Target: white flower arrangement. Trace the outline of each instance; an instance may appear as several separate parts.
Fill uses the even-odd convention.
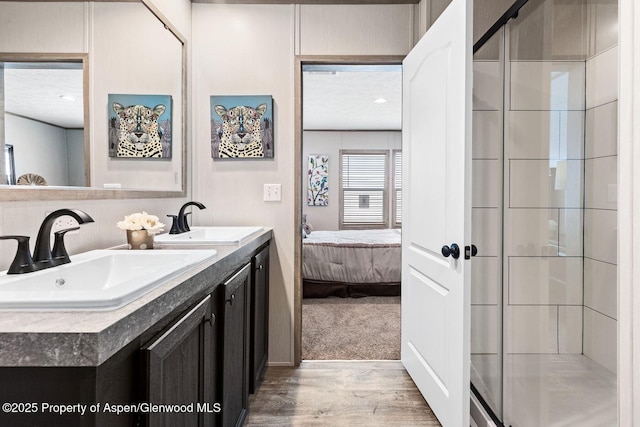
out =
[[[165,224],[159,222],[159,218],[157,216],[151,215],[143,211],[140,213],[134,213],[125,217],[124,220],[117,223],[117,227],[124,230],[130,230],[134,231],[139,230],[146,230],[149,235],[154,235],[162,231]]]

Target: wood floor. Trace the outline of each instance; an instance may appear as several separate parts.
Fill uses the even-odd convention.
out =
[[[273,427],[282,426],[335,426],[402,427],[441,426],[399,361],[303,361],[299,367],[268,367],[263,384],[250,399],[250,413],[244,426],[250,427],[265,426]]]

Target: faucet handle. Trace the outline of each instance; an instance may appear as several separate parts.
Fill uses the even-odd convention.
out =
[[[60,264],[69,263],[70,259],[65,247],[64,240],[64,235],[68,232],[78,230],[81,228],[78,226],[61,230],[54,232],[54,245],[52,251],[52,258],[55,260],[56,264]]]
[[[183,232],[180,227],[179,221],[177,215],[168,215],[166,216],[172,218],[172,226],[170,231],[169,234],[179,234]]]
[[[16,254],[8,270],[7,274],[17,274],[35,271],[35,266],[30,252],[29,243],[29,236],[11,235],[6,236],[0,236],[0,240],[8,240],[12,239],[17,240],[18,244]]]

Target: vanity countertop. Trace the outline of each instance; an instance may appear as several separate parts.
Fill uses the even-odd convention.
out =
[[[206,294],[207,290],[220,283],[230,274],[246,263],[250,255],[272,238],[272,229],[267,228],[238,244],[207,246],[218,250],[215,257],[195,265],[139,298],[115,311],[0,311],[0,366],[98,366],[144,332],[176,310],[192,303]]]

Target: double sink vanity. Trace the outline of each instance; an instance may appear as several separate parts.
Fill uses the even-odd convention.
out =
[[[188,233],[156,235],[155,249],[139,251],[122,249],[96,250],[72,256],[69,263],[25,274],[0,274],[0,403],[10,403],[2,408],[1,425],[130,426],[231,426],[242,425],[248,409],[248,396],[258,385],[266,367],[268,343],[269,246],[273,231],[260,227],[193,227]]]

